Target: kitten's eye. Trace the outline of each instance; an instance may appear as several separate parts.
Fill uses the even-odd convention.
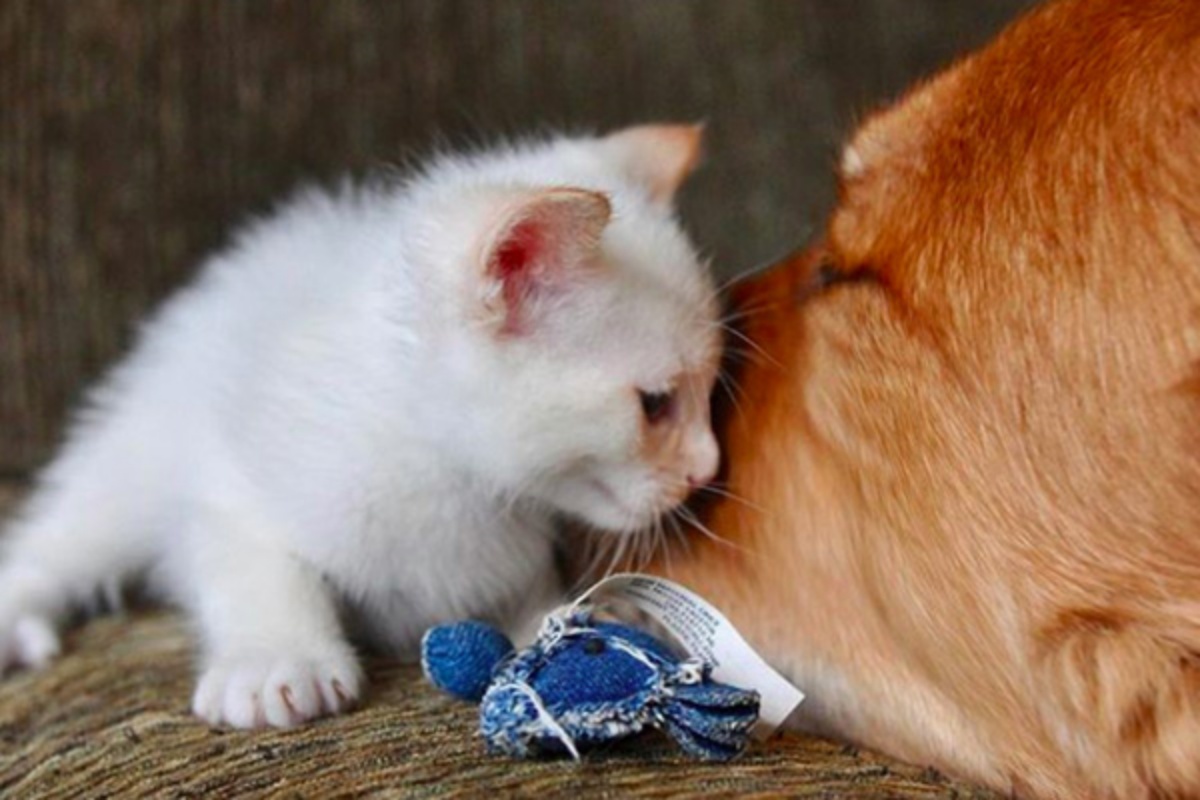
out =
[[[674,408],[675,394],[674,390],[663,392],[648,392],[639,390],[640,401],[646,420],[652,424],[660,422],[670,416]]]

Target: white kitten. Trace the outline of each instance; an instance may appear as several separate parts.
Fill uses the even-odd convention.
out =
[[[57,628],[69,610],[144,572],[154,588],[188,607],[203,638],[203,662],[193,710],[211,723],[286,726],[349,706],[364,683],[341,617],[393,652],[411,655],[422,631],[433,623],[474,616],[520,625],[559,599],[553,560],[553,516],[564,511],[600,528],[625,533],[645,526],[714,474],[719,459],[707,412],[719,347],[713,287],[673,216],[671,198],[698,156],[698,128],[644,125],[603,138],[568,139],[441,161],[407,184],[308,192],[245,232],[149,322],[134,352],[103,383],[9,534],[0,573],[0,667],[43,665],[60,651]]]

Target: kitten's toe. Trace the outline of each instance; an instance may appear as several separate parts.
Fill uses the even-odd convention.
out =
[[[316,684],[318,677],[310,672],[309,665],[297,663],[284,663],[275,668],[267,682],[263,696],[266,722],[273,727],[291,727],[322,715],[322,700]]]
[[[61,639],[52,621],[46,617],[34,615],[26,615],[19,618],[6,634],[0,634],[0,675],[14,668],[41,668],[48,664],[62,652]]]
[[[19,620],[14,630],[14,636],[17,657],[22,665],[34,668],[44,667],[61,653],[61,639],[52,622],[46,618],[34,616],[28,616]]]
[[[211,725],[216,726],[223,723],[223,701],[226,682],[226,670],[221,667],[210,667],[204,671],[200,678],[192,698],[192,711],[195,716],[199,717]]]
[[[266,723],[265,714],[263,710],[263,694],[265,686],[265,667],[255,664],[250,664],[240,668],[236,667],[229,672],[222,702],[222,715],[226,723],[234,728],[247,729],[264,727]]]
[[[247,729],[265,726],[266,720],[262,705],[262,691],[265,684],[268,667],[263,663],[252,659],[241,662],[220,662],[207,668],[200,678],[193,696],[192,709],[194,714],[214,726],[226,725],[237,728]]]
[[[362,693],[364,682],[364,676],[357,662],[352,659],[350,661],[328,670],[315,684],[321,695],[323,707],[327,713],[338,714],[348,710],[356,704]]]
[[[193,712],[211,724],[245,728],[271,727],[286,728],[295,726],[324,715],[340,713],[348,709],[359,696],[363,682],[362,673],[352,654],[335,653],[316,658],[277,658],[268,660],[252,659],[217,664],[204,671],[193,698]]]

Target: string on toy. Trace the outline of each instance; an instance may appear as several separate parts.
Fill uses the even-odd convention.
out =
[[[534,688],[522,680],[515,680],[509,685],[526,695],[532,703],[537,714],[537,721],[551,732],[550,733],[562,743],[570,753],[574,760],[579,761],[581,757],[573,739],[546,708],[540,696]]]

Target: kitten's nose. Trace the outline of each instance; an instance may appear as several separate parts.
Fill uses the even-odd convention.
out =
[[[711,430],[706,430],[703,435],[697,436],[692,440],[687,477],[688,489],[695,489],[706,485],[712,481],[718,470],[720,457],[719,446]]]

